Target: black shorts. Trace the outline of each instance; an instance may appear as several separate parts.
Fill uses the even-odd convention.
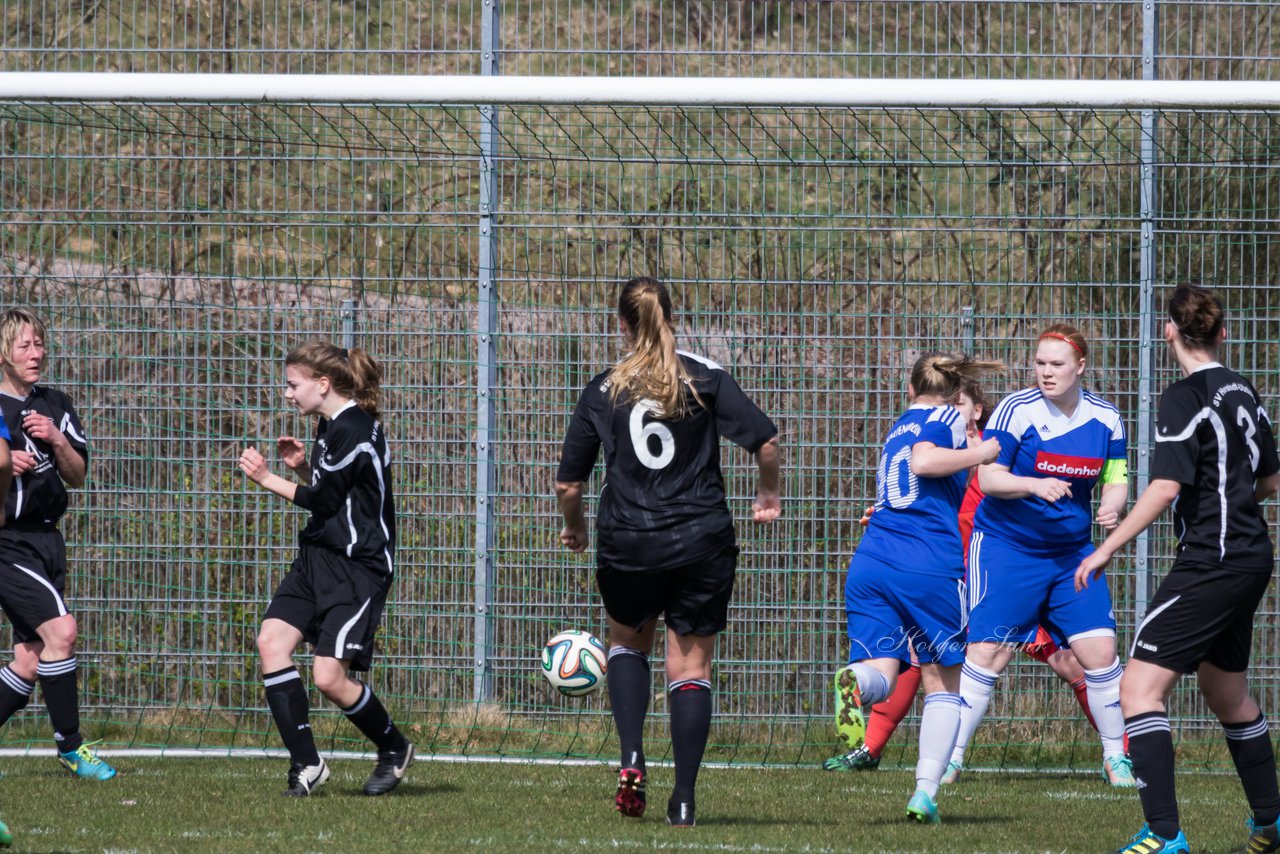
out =
[[[660,570],[619,570],[607,565],[599,566],[596,573],[597,583],[607,612],[614,621],[638,630],[660,614],[665,616],[666,626],[677,634],[706,636],[718,634],[727,626],[728,607],[734,586],[738,548],[734,546],[699,563]]]
[[[304,546],[269,603],[264,619],[279,619],[299,630],[305,640],[313,645],[315,655],[347,660],[351,670],[368,671],[374,652],[374,637],[380,624],[390,584],[390,579],[332,551],[312,546]]]
[[[1270,581],[1270,571],[1228,569],[1218,564],[1176,560],[1173,568],[1157,590],[1144,618],[1135,631],[1129,656],[1184,674],[1194,673],[1202,662],[1207,662],[1226,672],[1243,672],[1247,669],[1251,650],[1254,614]]]
[[[14,644],[38,641],[37,627],[46,621],[69,614],[64,598],[67,569],[65,544],[61,531],[22,531],[0,528],[0,606],[12,626]]]

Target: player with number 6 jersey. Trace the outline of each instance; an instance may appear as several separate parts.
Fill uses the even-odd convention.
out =
[[[959,672],[964,656],[964,561],[956,520],[969,472],[976,465],[995,460],[1000,445],[994,440],[969,442],[972,429],[956,407],[963,381],[1004,366],[998,363],[935,355],[922,356],[913,367],[907,390],[912,404],[888,431],[878,469],[875,511],[850,563],[845,589],[850,664],[835,676],[836,731],[849,750],[860,747],[866,731],[862,708],[881,702],[892,693],[901,669],[910,665],[913,650],[918,661],[925,693],[915,791],[907,806],[907,815],[926,824],[939,822],[935,797],[955,739],[960,713]]]
[[[570,419],[555,482],[564,522],[561,543],[574,552],[584,552],[589,541],[581,491],[603,449],[606,470],[597,515],[597,581],[608,617],[609,645],[607,688],[622,748],[615,804],[621,814],[638,818],[645,811],[647,775],[641,736],[650,693],[649,659],[658,615],[666,617],[665,657],[676,781],[668,805],[668,823],[691,827],[695,821],[694,790],[711,720],[711,663],[716,637],[726,626],[738,552],[720,464],[721,435],[755,455],[760,473],[753,513],[755,522],[770,522],[780,514],[777,428],[722,367],[710,360],[675,349],[671,299],[663,284],[644,276],[627,281],[618,298],[619,327],[630,351],[617,365],[588,382]]]

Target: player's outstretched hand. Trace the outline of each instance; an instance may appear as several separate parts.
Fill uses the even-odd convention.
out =
[[[766,523],[776,520],[780,515],[780,496],[776,493],[772,493],[760,490],[752,506],[753,521],[757,523]]]
[[[1100,576],[1112,558],[1110,554],[1100,550],[1094,552],[1085,558],[1079,565],[1076,571],[1074,580],[1076,592],[1080,592],[1088,586],[1089,581]]]
[[[982,454],[982,464],[987,464],[995,462],[998,458],[1000,454],[1000,444],[998,440],[994,438],[983,440],[979,446]]]
[[[305,445],[298,439],[292,436],[282,436],[277,439],[277,448],[282,460],[289,469],[295,470],[304,465],[307,461]]]
[[[1032,489],[1033,494],[1051,503],[1065,497],[1072,497],[1070,482],[1056,478],[1035,479]]]
[[[262,484],[270,472],[262,455],[254,448],[245,448],[242,452],[238,461],[240,469],[255,483]]]
[[[36,458],[34,454],[28,451],[13,449],[11,451],[12,473],[15,477],[22,475],[33,469],[36,465]]]
[[[875,511],[875,505],[869,505],[864,508],[862,516],[859,521],[859,525],[863,527],[868,526],[872,516]]]
[[[1096,523],[1107,530],[1112,530],[1118,526],[1120,518],[1120,512],[1114,508],[1100,507],[1096,516]]]
[[[568,526],[563,527],[559,538],[562,545],[575,553],[581,553],[585,551],[589,543],[589,536],[585,525],[579,528],[572,528]]]

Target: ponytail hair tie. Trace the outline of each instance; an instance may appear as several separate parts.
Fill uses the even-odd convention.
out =
[[[349,359],[349,350],[346,348],[341,348],[341,355],[344,360]]]
[[[1077,353],[1081,358],[1085,358],[1085,355],[1078,345],[1073,342],[1070,337],[1056,332],[1046,332],[1040,336],[1041,341],[1045,338],[1052,338],[1063,341],[1069,344]]]

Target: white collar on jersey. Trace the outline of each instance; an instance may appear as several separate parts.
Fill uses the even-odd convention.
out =
[[[1194,369],[1191,373],[1194,373],[1215,368],[1223,367],[1218,361],[1212,361],[1203,364]]]

